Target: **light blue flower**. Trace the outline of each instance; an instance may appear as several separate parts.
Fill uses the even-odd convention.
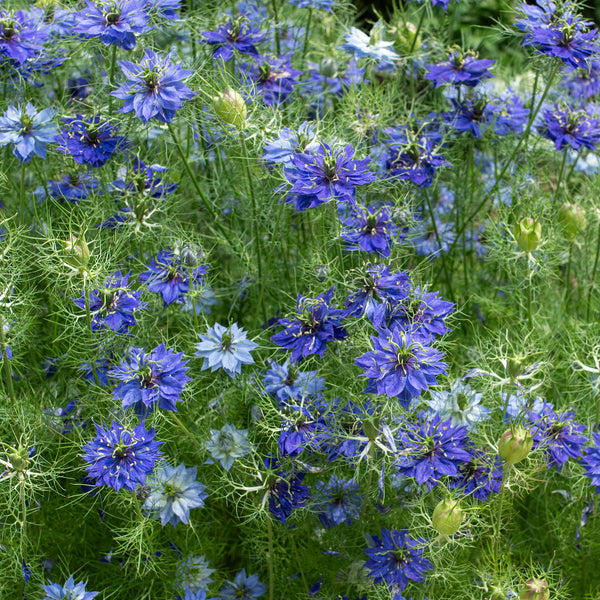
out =
[[[241,372],[241,364],[253,364],[254,360],[250,353],[258,344],[247,339],[247,333],[235,323],[227,328],[217,323],[209,329],[207,334],[199,334],[201,342],[196,345],[197,351],[194,355],[204,358],[202,370],[210,369],[214,372],[221,367],[232,379]]]
[[[244,567],[236,576],[233,582],[227,580],[220,593],[223,600],[253,600],[265,594],[267,590],[264,584],[260,582],[257,574],[247,576]]]
[[[188,591],[196,595],[207,588],[209,584],[214,581],[209,576],[216,571],[210,568],[208,562],[204,556],[191,555],[178,564],[174,586],[177,589],[186,589],[186,595]]]
[[[176,526],[180,521],[187,525],[189,521],[190,509],[204,507],[204,500],[208,495],[203,484],[196,480],[197,467],[186,468],[182,463],[176,467],[166,464],[160,465],[155,471],[151,479],[147,482],[151,489],[151,493],[142,507],[156,517],[160,517],[162,525],[170,524]]]
[[[219,303],[215,293],[210,285],[208,284],[195,291],[194,295],[196,306],[196,314],[211,314],[211,307]],[[194,307],[193,309],[192,300],[189,294],[183,297],[184,302],[181,308],[182,312],[186,312],[193,313]]]
[[[385,25],[379,20],[373,27],[369,35],[354,27],[345,36],[346,42],[339,48],[353,54],[357,59],[364,58],[370,58],[379,61],[392,61],[401,58],[392,48],[394,41],[384,41],[383,37],[385,30]]]
[[[211,429],[211,439],[204,445],[214,459],[220,463],[226,471],[229,471],[236,458],[242,457],[250,453],[250,445],[247,438],[248,430],[239,430],[232,424],[225,424],[220,431]]]
[[[528,411],[540,415],[547,409],[553,410],[554,405],[539,397],[532,401],[521,392],[521,391],[517,390],[514,394],[501,393],[502,401],[502,408],[506,403],[506,407],[505,421],[513,420],[524,415]]]
[[[446,420],[451,419],[453,426],[465,426],[474,432],[477,422],[487,419],[491,413],[490,409],[480,405],[483,394],[472,389],[469,384],[464,384],[458,380],[452,386],[449,391],[439,391],[431,390],[431,400],[427,401],[432,413],[438,413],[442,420]]]
[[[43,585],[42,587],[46,594],[41,600],[91,600],[100,592],[87,592],[85,589],[86,584],[82,582],[75,584],[74,581],[73,576],[70,576],[63,586],[56,583],[50,582],[50,585]]]

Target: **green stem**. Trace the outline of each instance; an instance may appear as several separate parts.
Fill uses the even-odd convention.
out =
[[[554,196],[554,204],[556,205],[559,195],[562,182],[562,179],[566,162],[567,154],[567,147],[564,150],[558,177],[555,191]]]
[[[527,273],[527,311],[528,321],[530,329],[533,329],[532,301],[532,277],[530,261],[530,255],[526,254],[525,258],[527,266],[526,275]]]
[[[598,230],[598,234],[596,246],[596,250],[594,262],[592,271],[591,280],[590,286],[588,290],[586,306],[586,321],[589,322],[590,305],[591,299],[591,294],[594,286],[594,282],[597,268],[600,256],[600,223],[599,221]]]
[[[305,590],[307,597],[310,595],[309,588],[304,573],[302,566],[302,563],[299,556],[297,548],[292,531],[288,529],[289,536],[292,544],[293,550],[297,564]]]
[[[304,45],[303,50],[303,61],[305,61],[308,47],[308,44],[310,28],[312,19],[312,6],[308,11],[307,23],[305,33]]]
[[[564,304],[566,313],[568,306],[570,293],[571,281],[571,275],[572,255],[573,247],[574,243],[571,243],[569,249],[567,269],[566,274],[565,289]]]
[[[196,302],[194,290],[193,271],[192,266],[189,269],[189,276],[190,288],[189,297],[191,301],[192,305],[192,309],[194,324],[194,328],[195,332],[198,332],[198,320],[197,315]]]
[[[109,82],[109,86],[111,91],[113,91],[115,87],[116,56],[117,48],[117,44],[112,44],[111,57],[110,61]],[[113,96],[109,94],[109,116],[112,116],[113,112]]]
[[[1,314],[0,316],[0,347],[2,352],[3,368],[6,388],[9,398],[12,402],[16,401],[13,384],[11,366],[7,354],[7,347],[4,330],[4,326],[5,322]]]
[[[195,436],[183,423],[179,417],[177,413],[171,411],[169,414],[178,426],[193,443],[203,450],[205,449],[204,445],[198,438],[198,436]]]
[[[87,322],[90,332],[92,331],[92,319],[91,315],[89,293],[87,287],[84,280],[84,296]],[[93,357],[91,362],[94,382],[95,386],[100,386],[95,359]]]
[[[25,167],[26,163],[24,161],[21,165],[21,173],[19,191],[19,198],[21,217],[21,221],[26,224],[26,219],[25,214],[26,210],[25,189]]]
[[[273,8],[274,15],[275,21],[275,42],[277,55],[279,56],[281,52],[280,45],[280,36],[279,23],[278,4],[278,0],[273,0],[272,4]]]
[[[270,518],[267,518],[268,540],[268,561],[269,583],[269,589],[268,596],[269,600],[273,600],[274,596],[274,574],[273,551],[274,553],[273,544],[273,538],[272,523]]]

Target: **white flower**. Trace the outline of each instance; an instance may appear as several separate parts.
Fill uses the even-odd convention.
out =
[[[487,419],[492,410],[480,405],[482,394],[471,388],[469,384],[464,384],[457,380],[452,386],[449,391],[437,391],[431,390],[432,399],[428,403],[431,411],[438,414],[442,420],[452,419],[452,426],[465,426],[471,430],[475,430],[476,422]]]

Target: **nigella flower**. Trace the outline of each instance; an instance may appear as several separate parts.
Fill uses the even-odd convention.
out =
[[[148,14],[147,15],[161,17],[170,20],[179,20],[179,15],[177,11],[181,8],[181,0],[146,0],[145,8]]]
[[[70,154],[76,163],[98,168],[105,164],[115,152],[122,150],[127,146],[126,138],[117,135],[117,127],[101,121],[101,114],[86,119],[81,115],[71,118],[64,119],[65,128],[54,139],[59,145],[56,151],[66,154]]]
[[[256,92],[267,106],[273,106],[285,102],[293,92],[293,88],[298,84],[296,77],[302,74],[302,71],[295,69],[291,67],[291,54],[280,57],[269,55],[263,55],[252,58],[250,63],[243,64],[241,68],[251,81],[253,85],[252,92]]]
[[[442,421],[437,413],[433,418],[424,419],[420,424],[406,422],[397,437],[398,452],[395,466],[401,476],[414,477],[418,485],[426,484],[431,489],[438,484],[442,475],[457,476],[460,465],[472,460],[471,454],[465,447],[468,441],[467,437],[468,429],[463,426],[453,427],[450,420]]]
[[[232,378],[241,373],[241,364],[253,364],[254,360],[250,353],[259,344],[247,339],[247,333],[235,323],[228,328],[217,323],[208,329],[207,334],[198,334],[201,340],[196,346],[197,351],[194,355],[204,358],[202,370],[210,368],[212,372],[222,368]]]
[[[123,409],[133,407],[138,416],[144,417],[153,411],[156,405],[162,409],[177,412],[176,402],[181,400],[180,395],[187,382],[192,380],[184,374],[188,371],[187,360],[182,360],[183,352],[177,353],[166,349],[165,344],[162,343],[147,354],[143,348],[133,347],[129,350],[129,356],[121,362],[120,366],[109,371],[108,375],[121,381],[114,389],[113,394],[115,399],[121,399]]]
[[[448,479],[447,483],[449,487],[456,489],[466,496],[472,496],[481,501],[487,500],[491,494],[500,492],[503,478],[503,463],[498,456],[491,455],[475,447],[470,443],[465,446],[472,454],[471,459],[467,462],[462,462],[458,467],[458,471],[457,475]]]
[[[44,24],[44,11],[33,9],[29,11],[19,10],[13,13],[6,10],[0,10],[0,54],[4,55],[20,66],[25,64],[27,60],[35,57],[44,50],[44,45],[50,37],[50,29]]]
[[[394,41],[386,41],[382,39],[385,32],[385,26],[382,21],[377,21],[373,26],[369,35],[354,27],[351,27],[350,32],[345,35],[345,43],[339,48],[353,54],[356,59],[369,58],[379,62],[399,60],[400,56],[393,50]]]
[[[183,263],[180,256],[175,254],[173,250],[167,249],[158,253],[156,260],[151,261],[147,270],[140,274],[140,281],[147,284],[149,291],[161,294],[165,307],[175,302],[183,303],[183,298],[190,290],[190,279],[194,288],[201,287],[205,284],[204,275],[209,267],[205,265],[198,265],[190,267]]]
[[[151,49],[147,49],[139,64],[128,61],[118,61],[123,73],[128,81],[110,95],[126,101],[119,111],[123,113],[134,112],[136,117],[140,118],[144,124],[154,117],[158,122],[171,123],[177,110],[182,107],[182,101],[193,98],[193,92],[182,81],[194,72],[171,63],[170,54],[162,58]]]
[[[50,198],[60,201],[67,201],[76,204],[85,199],[92,190],[97,190],[100,184],[97,179],[85,174],[74,173],[69,175],[65,175],[60,181],[52,180],[48,180],[48,190]]]
[[[83,377],[90,383],[96,383],[102,387],[108,387],[109,385],[108,372],[111,368],[113,366],[111,361],[107,358],[102,358],[94,361],[93,366],[92,363],[85,362],[80,364],[78,368],[83,374]]]
[[[136,44],[136,33],[144,33],[152,29],[147,25],[146,0],[101,0],[96,4],[90,0],[86,0],[86,8],[76,13],[77,25],[73,28],[73,32],[81,34],[87,38],[99,37],[100,41],[106,45],[114,44],[126,50],[132,50]]]
[[[473,137],[478,138],[483,137],[484,133],[495,121],[497,111],[484,95],[474,93],[460,102],[452,97],[451,102],[455,112],[442,114],[449,120],[451,127],[461,132],[469,132]]]
[[[186,468],[183,462],[176,467],[162,463],[155,470],[153,474],[148,480],[147,484],[151,491],[143,506],[153,516],[161,519],[162,527],[169,523],[175,527],[181,520],[185,525],[189,523],[190,509],[204,507],[204,501],[208,495],[205,491],[205,486],[200,482],[196,480],[197,472],[197,467]]]
[[[437,375],[446,373],[446,364],[439,361],[444,354],[427,345],[427,340],[420,336],[398,330],[391,331],[383,329],[379,333],[379,337],[372,337],[374,350],[366,353],[356,360],[354,364],[366,370],[360,375],[369,378],[368,386],[364,389],[366,393],[384,394],[390,397],[397,397],[403,407],[408,408],[412,398],[416,398],[431,385],[437,385]]]
[[[533,424],[532,430],[535,448],[539,447],[545,452],[549,467],[555,466],[560,471],[569,458],[580,459],[583,455],[583,446],[588,442],[588,438],[582,434],[585,430],[585,425],[576,422],[574,412],[557,413],[546,406],[540,414],[530,413],[529,417]]]
[[[176,574],[174,587],[181,589],[186,589],[186,600],[188,591],[194,594],[198,594],[206,590],[209,584],[213,582],[210,576],[216,570],[209,567],[209,563],[204,556],[191,555],[178,564]]]
[[[350,143],[343,150],[335,151],[327,144],[323,143],[312,153],[294,154],[291,159],[292,166],[283,170],[291,186],[288,203],[294,203],[297,210],[301,211],[317,206],[333,199],[340,200],[353,201],[356,186],[372,182],[376,179],[368,170],[370,159],[352,160],[356,152]]]
[[[442,222],[437,214],[435,217],[435,229],[429,218],[418,221],[415,227],[412,229],[410,239],[415,247],[417,254],[427,256],[430,260],[439,256],[441,252],[449,252],[450,248],[454,242],[456,237],[453,222]]]
[[[285,415],[281,427],[281,432],[277,442],[281,455],[285,457],[293,457],[297,456],[307,449],[313,452],[319,449],[320,444],[327,436],[327,430],[324,422],[320,414],[326,407],[323,401],[311,402],[309,406],[291,405],[286,406]]]
[[[375,583],[386,582],[390,589],[394,587],[401,592],[405,588],[409,581],[423,582],[425,572],[434,568],[431,562],[422,556],[426,540],[421,538],[414,540],[409,537],[407,529],[395,530],[381,529],[381,538],[372,535],[374,546],[364,551],[369,557],[364,566],[370,570],[368,576],[373,577]]]
[[[573,98],[584,100],[597,96],[600,92],[600,62],[596,60],[590,60],[587,64],[582,66],[574,71],[565,75],[562,80],[560,86],[568,90]]]
[[[312,125],[307,121],[305,121],[299,126],[297,131],[289,128],[285,128],[281,130],[277,139],[266,144],[264,148],[265,153],[262,157],[266,160],[287,165],[291,163],[291,159],[294,154],[305,153],[310,153],[318,148],[319,144],[316,133]]]
[[[195,592],[188,588],[186,588],[183,597],[179,595],[176,598],[176,600],[219,600],[215,598],[207,599],[206,594],[206,590],[202,589]],[[207,569],[212,572],[215,570],[209,569]]]
[[[330,462],[340,457],[353,458],[359,455],[366,445],[368,440],[363,428],[364,422],[371,422],[374,411],[368,400],[364,402],[363,407],[359,406],[351,399],[345,402],[340,397],[331,399],[328,409],[323,416],[329,435],[324,441],[322,445]]]
[[[316,483],[315,505],[314,509],[318,511],[318,517],[323,526],[328,529],[343,523],[350,525],[360,517],[363,501],[363,496],[360,492],[360,484],[353,480],[348,480],[332,475],[327,483],[320,481]]]
[[[41,586],[46,595],[40,600],[92,600],[100,592],[89,592],[85,589],[87,584],[83,582],[75,584],[72,574],[63,585],[56,583],[50,582],[50,584]]]
[[[440,418],[444,420],[450,419],[454,426],[464,426],[473,431],[476,429],[476,423],[483,420],[487,419],[491,413],[491,409],[485,407],[480,404],[483,394],[472,389],[469,384],[464,384],[460,380],[456,380],[448,391],[431,390],[431,399],[428,403],[431,412],[439,414]]]
[[[514,394],[503,392],[501,393],[502,401],[501,407],[506,406],[506,412],[504,418],[504,423],[517,419],[517,420],[529,413],[542,414],[547,410],[552,410],[555,405],[540,397],[533,399],[527,397],[517,388]]]
[[[130,291],[128,281],[130,274],[123,276],[119,270],[107,277],[105,287],[101,289],[95,289],[90,292],[89,308],[93,316],[91,326],[93,331],[105,328],[121,333],[127,332],[128,327],[136,325],[134,312],[145,307],[145,303],[139,301],[141,291]],[[80,299],[73,299],[80,308],[86,309],[86,305],[84,291]]]
[[[333,14],[333,9],[336,5],[336,0],[288,0],[289,4],[297,7],[298,8],[306,8],[320,10],[325,10]]]
[[[384,204],[379,206],[372,204],[367,207],[357,204],[349,204],[348,213],[341,220],[342,228],[341,237],[345,242],[345,250],[360,250],[381,255],[389,258],[393,244],[399,239],[398,227],[392,219],[391,214],[392,204]]]
[[[480,82],[493,77],[488,71],[488,68],[494,64],[496,60],[482,59],[478,59],[471,53],[464,54],[459,50],[449,53],[448,60],[429,66],[426,78],[434,82],[434,86],[438,87],[444,84],[449,83],[456,86],[461,85],[469,87],[474,87]]]
[[[134,492],[137,483],[144,485],[148,474],[154,470],[156,462],[162,455],[159,449],[161,442],[154,441],[155,429],[146,430],[143,423],[132,429],[126,428],[114,420],[111,429],[96,425],[96,438],[83,446],[84,454],[80,456],[89,464],[86,469],[90,477],[95,479],[95,486],[108,485],[118,491],[123,488]]]
[[[211,429],[211,439],[205,443],[205,447],[214,459],[219,462],[226,471],[229,471],[237,458],[240,458],[250,453],[251,449],[247,438],[248,434],[248,430],[239,430],[232,424],[226,424],[219,430]]]
[[[136,156],[130,169],[126,171],[126,175],[119,172],[120,178],[112,182],[112,187],[125,194],[132,193],[142,197],[161,198],[167,194],[173,193],[178,186],[178,183],[165,183],[157,174],[167,172],[168,168],[157,164],[147,165]]]
[[[260,582],[258,574],[247,576],[244,568],[235,576],[234,581],[227,581],[221,589],[220,594],[223,600],[253,600],[265,594],[267,590],[264,584]]]
[[[285,328],[271,337],[271,341],[284,348],[292,351],[291,360],[296,362],[312,354],[318,354],[322,359],[328,341],[344,340],[348,335],[341,322],[344,311],[330,306],[335,288],[331,288],[315,298],[306,298],[298,294],[296,315],[292,318],[279,319],[278,323]]]
[[[581,461],[583,465],[586,469],[585,476],[591,478],[591,485],[596,486],[596,493],[600,493],[600,432],[592,432],[592,439],[594,446],[590,448],[587,448],[587,452]]]
[[[204,31],[200,32],[205,39],[199,41],[214,46],[213,54],[213,58],[228,61],[232,59],[234,55],[234,50],[240,53],[258,57],[258,51],[255,46],[265,40],[264,34],[260,33],[259,29],[251,26],[247,18],[241,17],[236,19],[229,18],[226,22],[218,26],[216,32],[208,31]]]
[[[584,147],[593,151],[600,145],[600,119],[590,117],[585,110],[576,110],[570,107],[562,109],[555,105],[553,109],[546,109],[543,114],[543,124],[538,128],[541,135],[553,141],[557,150],[561,150],[567,145],[577,151]]]
[[[28,162],[35,153],[42,158],[46,159],[46,144],[53,142],[58,129],[51,120],[55,113],[52,109],[37,110],[28,102],[25,107],[17,108],[9,106],[4,114],[0,119],[0,146],[13,145],[13,154],[22,162]]]
[[[265,390],[276,397],[281,404],[293,401],[300,402],[304,399],[317,396],[324,388],[324,378],[318,376],[318,371],[299,371],[296,366],[287,360],[281,365],[270,359],[269,361],[270,367],[266,372],[263,378],[263,382],[265,386]]]

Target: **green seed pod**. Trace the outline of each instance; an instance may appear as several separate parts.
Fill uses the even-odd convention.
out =
[[[434,509],[432,517],[432,524],[435,530],[440,533],[446,535],[453,535],[459,528],[463,518],[463,512],[459,505],[459,503],[450,499],[446,499],[439,502]]]
[[[541,237],[541,224],[533,219],[528,217],[516,224],[513,230],[513,234],[520,249],[527,253],[531,253],[538,247]]]
[[[519,376],[523,374],[524,370],[523,362],[521,357],[513,357],[508,359],[507,364],[507,371],[509,376],[511,380],[515,380]]]
[[[83,274],[87,269],[90,256],[89,249],[83,236],[76,238],[75,236],[71,235],[68,240],[63,241],[63,259],[67,264],[76,269]]]
[[[587,221],[584,209],[580,206],[567,202],[561,206],[558,215],[558,221],[563,230],[565,237],[571,241],[574,241],[578,236],[584,232],[587,226]]]
[[[391,32],[394,36],[394,49],[401,55],[405,55],[412,51],[413,52],[417,51],[421,45],[421,39],[420,35],[417,35],[417,28],[412,22],[399,22],[392,30]]]
[[[532,578],[527,581],[524,588],[518,597],[522,600],[549,600],[550,594],[549,586],[546,580],[541,580],[536,578]]]
[[[498,453],[503,460],[508,464],[516,464],[525,458],[531,451],[533,444],[533,437],[530,431],[521,425],[517,425],[514,429],[508,429],[501,437],[498,443]]]
[[[244,127],[247,115],[247,109],[246,104],[242,96],[232,88],[229,88],[214,98],[214,109],[217,116],[227,123],[239,129]]]

